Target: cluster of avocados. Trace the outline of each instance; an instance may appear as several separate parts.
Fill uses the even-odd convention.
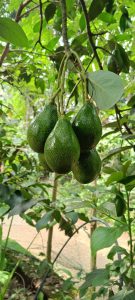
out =
[[[60,174],[65,174],[72,171],[74,176],[77,181],[84,184],[92,182],[97,177],[100,172],[101,168],[101,161],[98,153],[95,148],[99,141],[101,137],[102,133],[102,126],[95,106],[91,101],[86,101],[81,108],[75,117],[72,124],[65,115],[58,116],[56,103],[50,103],[45,106],[44,110],[40,113],[37,116],[28,127],[27,136],[28,142],[30,146],[35,152],[39,153],[39,160],[46,170]]]

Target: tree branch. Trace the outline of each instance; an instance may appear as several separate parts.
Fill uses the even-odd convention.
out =
[[[31,2],[33,1],[31,0],[27,0],[22,3],[20,5],[16,14],[15,21],[16,22],[18,23],[19,22],[21,13],[24,8]],[[0,58],[0,67],[1,67],[4,61],[4,60],[7,56],[9,52],[9,47],[10,43],[7,43],[5,48]]]
[[[93,51],[95,57],[99,66],[100,70],[103,70],[102,64],[98,55],[96,47],[93,41],[93,35],[91,31],[90,24],[89,16],[87,10],[86,5],[84,0],[80,0],[81,5],[85,16],[87,29],[87,33],[89,41]]]
[[[65,51],[66,52],[70,51],[69,50],[69,46],[67,32],[67,13],[66,4],[66,0],[61,0],[61,4],[62,16],[62,32],[63,40]]]
[[[39,4],[40,16],[40,26],[39,33],[39,37],[35,44],[34,49],[38,43],[39,43],[42,48],[45,49],[46,49],[45,45],[44,47],[41,40],[43,25],[43,15],[42,6],[42,2],[43,1],[39,0]]]

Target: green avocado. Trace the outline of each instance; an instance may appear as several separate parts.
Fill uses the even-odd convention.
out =
[[[100,139],[102,134],[102,127],[101,122],[97,113],[95,106],[91,103],[87,101],[82,107],[77,114],[74,120],[72,125],[75,132],[78,138],[80,145],[81,151],[85,151],[93,148],[96,146]]]
[[[47,138],[50,133],[54,127],[58,119],[57,110],[57,108],[55,104],[51,103],[47,105],[46,105],[43,111],[36,116],[36,117],[29,126],[28,128],[27,135],[27,139],[30,146],[32,150],[36,151],[34,152],[43,153],[44,151],[44,145]]]
[[[40,165],[44,168],[44,171],[52,172],[52,171],[49,167],[45,159],[44,153],[39,153],[38,156]]]
[[[115,199],[115,204],[117,216],[119,217],[123,216],[126,210],[126,204],[123,193],[119,192],[117,192]]]
[[[96,178],[99,174],[101,169],[101,161],[100,157],[98,153],[95,149],[93,149],[86,152],[81,153],[79,160],[75,163],[73,164],[72,169],[73,174],[76,180],[81,183],[86,184],[91,182],[96,179]]]
[[[55,172],[60,174],[64,174],[70,172],[71,170],[72,164],[79,159],[80,153],[80,148],[78,140],[75,134],[69,121],[67,120],[65,116],[61,116],[57,122],[54,128],[48,137],[45,144],[44,152],[47,163],[51,169]]]
[[[118,72],[119,74],[119,68],[117,62],[117,61],[114,55],[113,55],[109,57],[107,64],[108,70],[117,74]]]

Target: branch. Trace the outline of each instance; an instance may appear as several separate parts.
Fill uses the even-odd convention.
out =
[[[112,53],[108,50],[100,46],[96,46],[96,49],[99,49],[109,54],[110,55],[112,55]]]
[[[116,104],[115,103],[115,107],[116,115],[119,116],[119,119],[122,119],[121,112]],[[123,123],[123,124],[125,128],[128,133],[128,134],[132,134],[132,132],[130,128],[128,126],[126,122]]]
[[[40,26],[39,33],[39,37],[36,43],[35,44],[34,49],[38,43],[39,43],[42,48],[45,49],[46,49],[45,45],[44,47],[41,40],[43,25],[43,15],[42,6],[42,2],[43,1],[39,0],[39,4],[40,14]]]
[[[31,12],[37,8],[39,8],[39,4],[35,6],[28,10],[24,13],[19,16],[21,17],[18,17],[19,21],[24,17],[26,16],[27,17],[30,13]]]
[[[62,16],[62,32],[63,40],[65,51],[66,52],[70,51],[69,50],[69,46],[67,32],[67,15],[66,4],[66,0],[61,0],[61,4]]]
[[[101,31],[103,32],[92,33],[92,36],[98,36],[103,35],[109,32],[107,31]]]
[[[21,18],[19,18],[23,9],[31,2],[33,1],[31,0],[27,0],[22,3],[20,5],[16,14],[15,21],[16,22],[18,23],[20,19]],[[4,60],[7,56],[9,52],[9,47],[10,43],[7,43],[5,48],[0,58],[0,67],[1,67],[4,61]]]
[[[93,35],[91,31],[90,24],[89,16],[87,10],[86,5],[84,1],[85,0],[80,0],[81,5],[85,16],[87,29],[87,33],[90,44],[93,50],[93,52],[99,66],[100,70],[103,70],[102,64],[98,55],[96,47],[93,40]]]

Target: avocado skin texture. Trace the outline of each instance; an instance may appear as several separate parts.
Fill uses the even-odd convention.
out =
[[[102,127],[101,122],[97,113],[95,106],[91,103],[87,101],[82,107],[77,114],[74,120],[72,125],[75,132],[78,138],[80,145],[81,151],[86,151],[86,150],[94,148],[96,146],[100,139],[102,134]]]
[[[44,153],[39,153],[38,156],[40,165],[44,168],[44,171],[52,172],[52,171],[49,167],[45,159]]]
[[[72,171],[74,176],[77,181],[83,184],[86,184],[91,182],[96,179],[96,178],[99,174],[101,169],[101,161],[100,157],[98,153],[95,149],[93,149],[86,152],[81,153],[80,157],[78,162],[74,163],[72,167]]]
[[[120,192],[119,191],[116,195],[115,201],[115,205],[116,209],[117,217],[119,217],[123,216],[126,210],[126,204],[123,194]]]
[[[28,128],[27,135],[27,139],[30,146],[32,150],[36,151],[34,152],[43,153],[44,151],[44,145],[47,138],[50,133],[54,127],[58,119],[57,111],[57,107],[55,104],[51,103],[47,105],[46,105],[43,111],[36,116],[36,117],[29,126]]]
[[[60,174],[64,174],[70,172],[71,170],[72,164],[79,159],[80,153],[80,148],[78,140],[74,132],[70,123],[66,118],[65,116],[61,116],[57,122],[54,128],[48,137],[45,144],[45,148],[44,152],[47,163],[51,169],[55,172]]]

